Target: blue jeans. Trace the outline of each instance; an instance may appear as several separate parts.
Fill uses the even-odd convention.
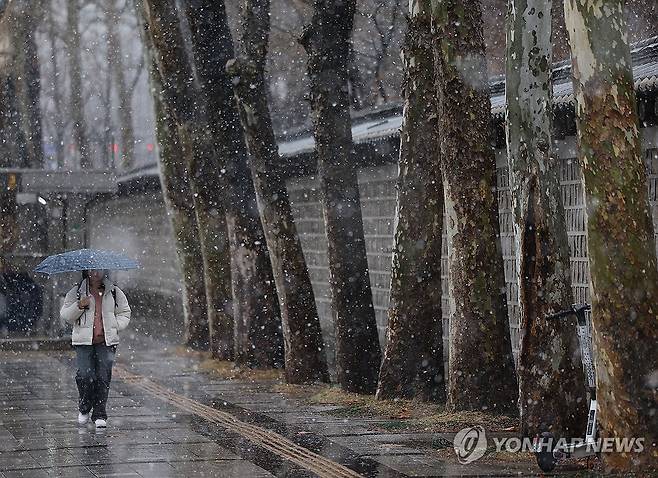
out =
[[[106,406],[110,385],[113,365],[116,352],[116,345],[110,346],[103,344],[93,345],[75,345],[77,370],[76,381],[79,393],[79,411],[84,414],[92,413],[92,420],[101,419],[107,420]]]

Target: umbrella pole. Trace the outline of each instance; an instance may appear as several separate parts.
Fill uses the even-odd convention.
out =
[[[87,273],[87,276],[85,280],[85,297],[88,297],[89,295],[89,276]],[[86,313],[88,309],[88,307],[85,307],[84,316],[84,322],[86,326],[87,317],[86,319]]]

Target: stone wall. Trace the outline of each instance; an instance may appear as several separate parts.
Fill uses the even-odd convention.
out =
[[[180,271],[171,224],[166,212],[162,196],[159,190],[100,201],[90,204],[87,211],[88,239],[88,248],[108,249],[123,253],[137,260],[142,267],[136,270],[112,272],[112,278],[127,294],[133,310],[135,321],[133,326],[145,332],[177,341],[182,337],[183,328],[182,305],[182,285],[180,277]]]
[[[575,138],[571,137],[557,144],[556,152],[559,158],[561,189],[571,256],[571,278],[575,303],[589,303],[589,272],[587,255],[584,184],[582,174],[576,156]],[[514,238],[512,205],[505,151],[496,151],[500,230],[506,283],[506,288],[512,345],[516,357],[520,339],[519,330],[520,324],[519,285],[517,276],[518,266],[516,259],[516,246]],[[566,308],[571,304],[563,304]]]
[[[396,200],[395,184],[398,166],[392,164],[385,166],[360,170],[359,177],[366,244],[375,311],[382,345],[385,340]],[[318,189],[319,184],[317,178],[302,178],[288,182],[296,223],[301,236],[304,252],[311,274],[320,316],[328,338],[333,342],[328,275],[327,248]],[[562,190],[566,211],[569,238],[572,255],[572,278],[576,302],[589,301],[584,212],[584,202],[582,178],[575,156],[575,140],[571,138],[560,145]],[[519,340],[519,293],[516,279],[515,248],[513,235],[511,202],[505,154],[501,151],[497,151],[497,174],[501,232],[501,240],[507,286],[508,304],[512,341],[515,353]],[[447,244],[444,240],[442,263],[444,346],[447,355],[447,335],[450,312],[448,295]]]
[[[149,297],[145,302],[151,317],[180,311],[180,306],[172,306],[170,302],[180,303],[181,287],[171,228],[160,193],[155,191],[99,202],[89,208],[90,246],[120,250],[139,260],[143,266],[141,270],[118,274],[117,281],[128,289]],[[392,164],[362,169],[359,176],[366,243],[375,310],[382,346],[385,338],[396,198],[395,181],[398,166]],[[328,348],[329,360],[333,364],[334,338],[330,304],[327,249],[317,178],[311,176],[289,180],[288,185],[293,211],[312,281],[319,313]],[[560,160],[560,175],[568,229],[575,302],[589,302],[589,277],[585,231],[586,223],[583,179],[576,158],[575,138],[569,137],[557,143],[556,150]],[[519,341],[519,308],[510,196],[504,152],[498,150],[497,157],[501,236],[512,338],[515,352]],[[658,226],[658,129],[644,129],[645,143],[645,157],[649,175],[649,189],[654,225]],[[444,244],[443,255],[443,309],[444,331],[448,330],[447,248]],[[158,297],[168,304],[164,313],[158,307]],[[173,328],[181,325],[179,317],[167,321]]]
[[[398,166],[392,164],[380,167],[364,169],[359,172],[359,179],[366,246],[373,299],[380,340],[383,345],[385,341],[390,274],[396,200],[394,184]],[[293,213],[311,278],[319,314],[328,349],[329,361],[333,364],[334,332],[330,303],[329,273],[328,264],[327,243],[320,200],[319,183],[317,177],[305,177],[288,181],[288,187]]]

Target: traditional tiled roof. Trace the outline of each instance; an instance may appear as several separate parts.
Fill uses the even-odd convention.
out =
[[[402,114],[400,106],[394,106],[378,113],[364,115],[360,118],[354,118],[352,132],[355,144],[361,144],[398,136],[402,121]],[[633,46],[631,53],[635,86],[638,91],[658,91],[658,35]],[[573,87],[570,75],[571,68],[569,62],[562,62],[555,65],[553,71],[553,101],[556,106],[567,106],[573,104]],[[279,142],[279,151],[281,156],[289,158],[314,151],[315,142],[311,131]],[[494,116],[500,118],[504,115],[505,101],[505,87],[504,76],[493,80],[491,84],[491,96],[492,112]],[[157,174],[158,170],[157,165],[151,165],[130,173],[119,180],[129,180],[151,174]]]

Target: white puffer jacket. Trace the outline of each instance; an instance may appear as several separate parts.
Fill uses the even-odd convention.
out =
[[[93,338],[94,313],[96,304],[95,298],[91,295],[89,308],[85,310],[78,309],[78,296],[85,298],[87,287],[85,278],[79,286],[77,285],[70,289],[65,298],[64,303],[60,311],[60,315],[62,319],[73,326],[72,345],[91,345]],[[119,343],[119,331],[124,329],[128,326],[131,315],[131,311],[125,293],[106,278],[104,282],[105,289],[102,299],[102,316],[106,345],[115,345]],[[112,291],[115,290],[116,304]]]

